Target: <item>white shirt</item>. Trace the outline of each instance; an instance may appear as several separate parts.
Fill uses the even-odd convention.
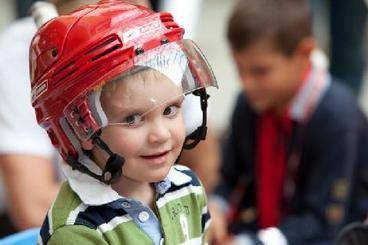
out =
[[[13,22],[0,36],[0,94],[0,154],[16,153],[17,154],[33,154],[47,157],[51,157],[53,152],[53,148],[45,131],[40,127],[37,124],[34,110],[31,105],[30,88],[29,67],[28,63],[29,47],[32,38],[36,31],[36,28],[31,18],[26,18]]]
[[[34,110],[31,105],[30,88],[29,67],[28,63],[29,47],[32,38],[36,31],[36,28],[31,18],[26,18],[14,22],[0,34],[0,140],[0,154],[29,154],[52,158],[55,152],[45,131],[40,127],[37,124]],[[6,204],[4,188],[0,177],[0,213],[4,212]]]

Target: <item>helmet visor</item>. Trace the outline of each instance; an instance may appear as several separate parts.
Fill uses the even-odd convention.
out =
[[[180,40],[180,41],[168,43],[142,53],[127,61],[124,65],[131,67],[111,76],[108,73],[107,77],[111,77],[97,87],[91,88],[87,94],[89,107],[94,118],[100,127],[119,124],[126,125],[135,125],[141,121],[145,115],[159,107],[165,106],[165,114],[175,113],[176,104],[181,104],[186,95],[200,89],[212,86],[217,87],[217,82],[207,61],[197,46],[190,40]],[[76,133],[81,140],[86,140],[90,138],[96,129],[90,130],[89,125],[81,125],[75,116],[75,109],[83,104],[85,94],[75,98],[64,110],[66,117]]]
[[[102,110],[106,117],[108,125],[121,124],[132,124],[148,113],[156,108],[166,104],[169,106],[174,103],[181,103],[185,96],[201,88],[212,86],[218,87],[210,67],[196,45],[191,40],[181,40],[183,41],[169,43],[156,48],[137,56],[133,60],[133,64],[132,68],[110,79],[102,88],[99,98]]]

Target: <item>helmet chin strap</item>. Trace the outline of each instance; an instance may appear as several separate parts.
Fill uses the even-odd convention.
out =
[[[202,124],[196,130],[186,137],[186,139],[183,146],[184,149],[193,149],[201,140],[205,140],[207,132],[207,110],[208,104],[207,99],[208,101],[209,96],[207,93],[205,88],[201,88],[201,89],[195,91],[192,93],[196,96],[200,96],[202,115]],[[190,140],[194,141],[190,143],[186,143]]]
[[[98,133],[96,133],[91,136],[92,143],[108,154],[109,156],[101,175],[94,173],[72,156],[68,154],[66,161],[71,166],[73,170],[78,170],[83,173],[87,174],[92,177],[108,185],[109,185],[117,181],[122,174],[122,170],[125,160],[122,156],[112,152],[106,143],[99,137]]]
[[[101,181],[107,184],[110,184],[116,181],[122,174],[122,168],[124,164],[125,160],[123,157],[117,154],[112,152],[106,143],[96,134],[95,133],[92,137],[92,143],[97,146],[102,150],[106,152],[109,156],[109,157],[106,163],[101,176],[100,177],[100,181]]]

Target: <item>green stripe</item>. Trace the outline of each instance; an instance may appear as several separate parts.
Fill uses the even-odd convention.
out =
[[[65,225],[67,219],[72,210],[73,210],[79,206],[82,202],[75,192],[73,192],[68,183],[69,182],[64,182],[54,203],[52,209],[52,224],[48,224],[53,228],[54,231],[58,228]]]
[[[152,240],[141,230],[139,228],[133,221],[129,221],[119,225],[112,230],[103,233],[104,237],[108,240],[110,244],[153,244]]]
[[[80,225],[76,225],[72,226],[64,226],[56,230],[46,245],[61,245],[65,244],[70,245],[96,245],[94,244],[102,245],[108,245],[109,243],[96,231],[84,226]],[[116,243],[119,244],[121,243]]]

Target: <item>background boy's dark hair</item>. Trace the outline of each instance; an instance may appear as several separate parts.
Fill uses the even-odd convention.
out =
[[[260,41],[268,41],[279,51],[286,55],[292,54],[302,39],[311,36],[311,15],[309,7],[308,0],[238,0],[229,20],[227,32],[227,37],[230,43],[231,47],[234,51],[240,51],[250,45]]]

